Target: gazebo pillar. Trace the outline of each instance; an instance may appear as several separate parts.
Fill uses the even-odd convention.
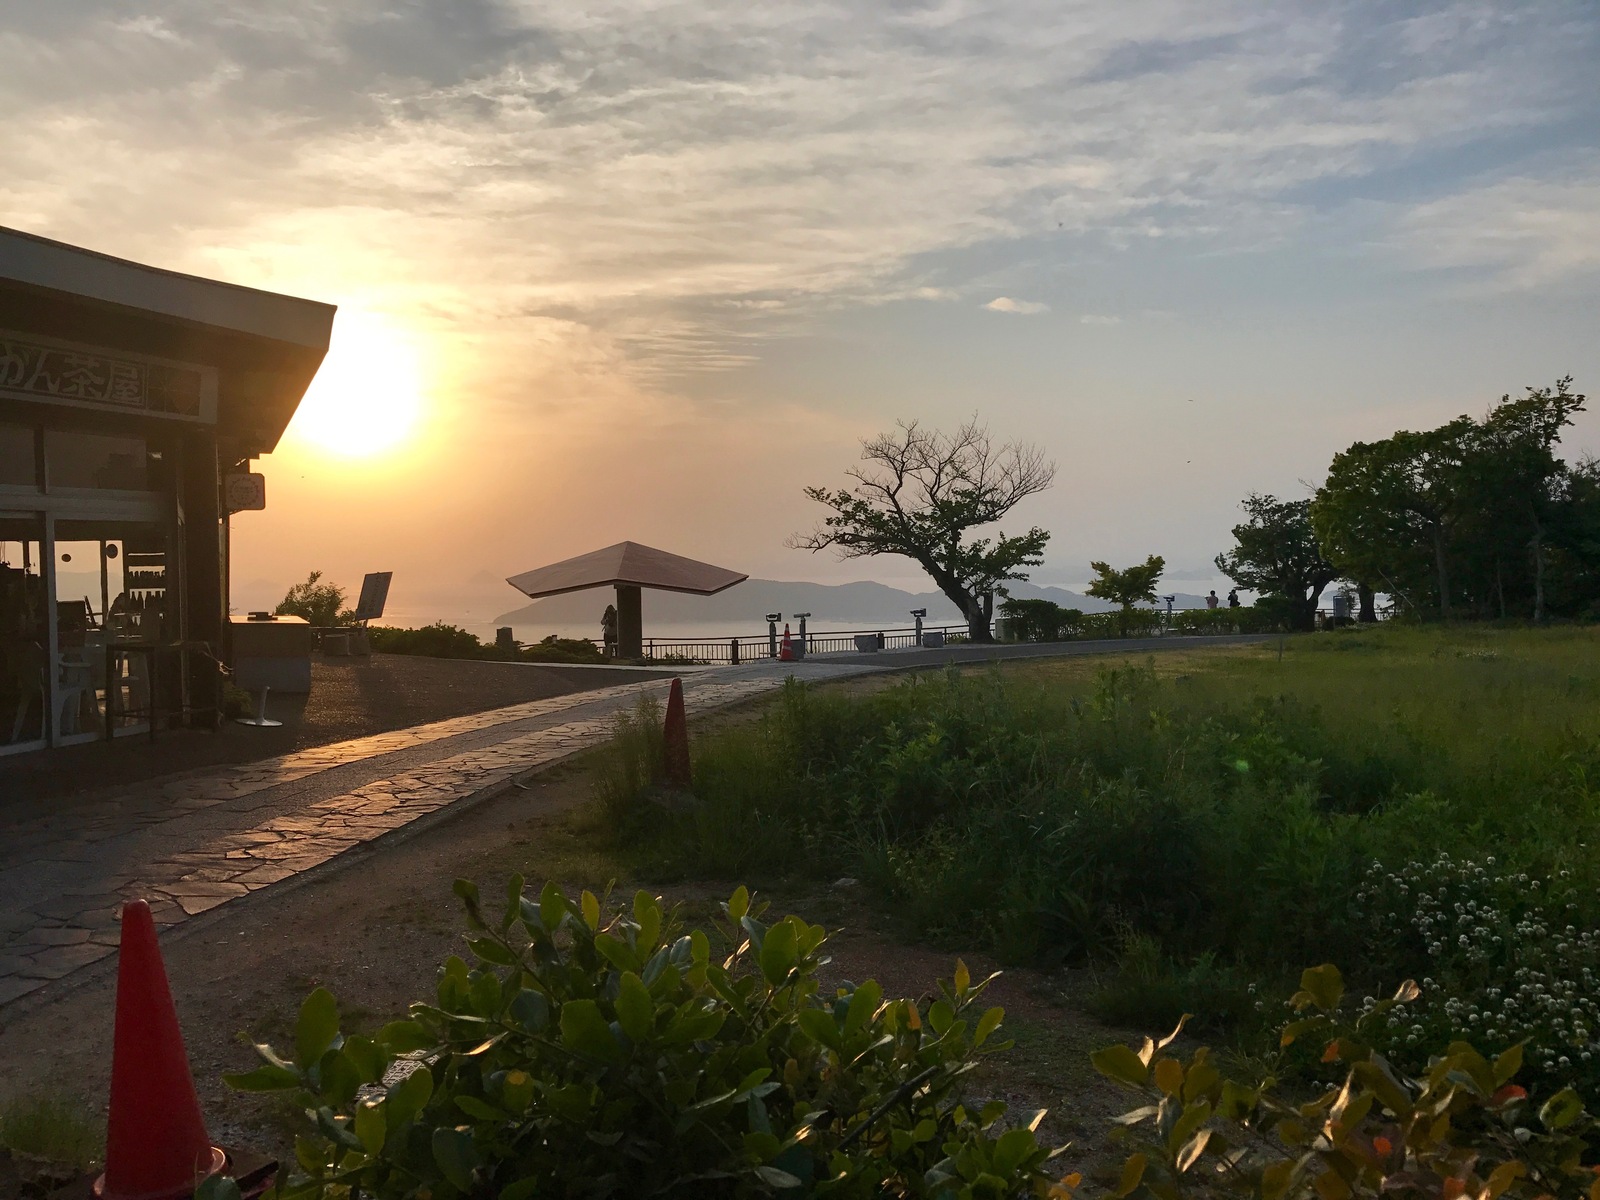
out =
[[[618,619],[618,658],[637,659],[643,657],[642,616],[642,588],[636,585],[617,584],[615,588]]]

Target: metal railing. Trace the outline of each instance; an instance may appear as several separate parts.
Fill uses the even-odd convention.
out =
[[[646,660],[706,664],[736,664],[774,658],[774,642],[766,634],[713,639],[646,638],[643,655]],[[874,638],[878,649],[907,649],[918,645],[916,627],[907,627],[818,632],[808,630],[805,636],[805,655],[861,651],[856,638]],[[922,634],[942,634],[946,644],[967,639],[966,625],[923,626]],[[775,645],[781,649],[782,638],[779,634]],[[799,634],[793,634],[793,641],[800,642]]]

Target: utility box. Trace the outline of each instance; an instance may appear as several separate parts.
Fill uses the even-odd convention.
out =
[[[922,644],[924,648],[931,649],[943,648],[946,643],[946,634],[944,630],[925,631],[922,638]]]
[[[275,692],[306,694],[311,690],[311,662],[314,640],[312,627],[301,617],[254,614],[248,616],[230,616],[231,656],[235,686],[252,693],[268,687]]]

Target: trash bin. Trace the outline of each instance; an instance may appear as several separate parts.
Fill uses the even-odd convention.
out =
[[[924,631],[922,643],[924,648],[931,649],[943,648],[946,643],[946,633],[942,630]]]
[[[854,642],[858,652],[876,652],[879,648],[879,634],[859,634],[854,637]]]

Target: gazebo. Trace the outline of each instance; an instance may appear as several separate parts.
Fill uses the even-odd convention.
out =
[[[642,588],[712,596],[747,579],[747,575],[630,541],[626,541],[507,578],[509,584],[533,599],[604,586],[615,586],[618,618],[618,656],[637,659],[643,655],[642,612]]]

